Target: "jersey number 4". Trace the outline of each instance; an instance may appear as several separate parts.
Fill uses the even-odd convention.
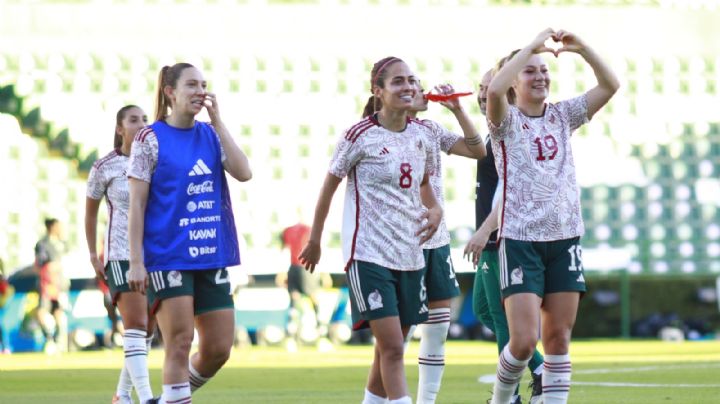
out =
[[[538,154],[536,160],[540,161],[549,160],[553,160],[558,152],[558,145],[556,139],[552,135],[548,134],[544,138],[536,137],[534,142],[537,146]],[[548,149],[551,154],[547,156],[545,155],[543,150],[543,146]]]
[[[400,188],[404,188],[404,189],[412,187],[412,167],[410,163],[401,163],[400,168],[400,173],[399,184]]]

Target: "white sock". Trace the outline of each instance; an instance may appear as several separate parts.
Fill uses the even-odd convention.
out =
[[[116,394],[119,397],[130,397],[132,392],[132,381],[125,365],[123,363],[123,367],[120,374],[117,387]]]
[[[496,381],[494,385],[493,393],[492,404],[508,404],[517,386],[528,363],[530,358],[523,360],[516,359],[510,352],[508,345],[506,345],[500,355],[498,361]]]
[[[384,404],[387,402],[385,397],[381,397],[372,393],[367,388],[365,389],[364,398],[361,404]]]
[[[160,400],[160,404],[191,404],[191,395],[190,386],[188,382],[184,383],[176,384],[169,385],[163,384],[163,392]]]
[[[195,391],[201,387],[210,380],[212,376],[206,377],[202,376],[192,365],[192,363],[189,363],[189,380],[191,392]]]
[[[404,348],[404,352],[407,352],[408,348],[417,327],[417,325],[412,325],[408,331],[408,333],[405,339]]]
[[[546,404],[563,404],[568,402],[571,379],[571,363],[569,354],[563,355],[545,355],[544,364],[544,370],[542,378],[543,388],[543,402]]]
[[[146,344],[146,351],[149,355],[149,353],[151,350],[152,346],[152,342],[154,338],[154,335],[150,335],[145,338]]]
[[[421,334],[421,340],[418,360],[419,366],[419,376],[417,402],[419,404],[431,404],[435,402],[438,393],[440,389],[442,377],[445,365],[445,344],[449,328],[450,320],[450,308],[438,308],[429,310],[428,320],[420,326]]]
[[[389,403],[392,404],[412,404],[412,400],[410,396],[406,396],[393,400],[389,400]]]
[[[123,338],[123,345],[125,357],[125,365],[140,400],[142,402],[152,399],[153,395],[150,385],[147,362],[146,331],[134,329],[129,329],[125,331]]]

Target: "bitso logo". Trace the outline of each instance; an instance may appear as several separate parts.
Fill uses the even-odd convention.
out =
[[[196,247],[192,246],[190,247],[189,248],[189,253],[192,258],[194,258],[198,256],[199,254],[199,249]]]
[[[188,174],[190,176],[194,176],[207,175],[212,174],[212,172],[203,161],[202,159],[198,159],[196,163],[193,167]]]

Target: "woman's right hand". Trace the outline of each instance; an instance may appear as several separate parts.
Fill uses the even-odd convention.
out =
[[[315,267],[318,263],[321,256],[321,247],[319,243],[310,240],[303,250],[299,256],[300,262],[304,265],[305,269],[313,273],[315,269]]]
[[[132,291],[138,292],[144,295],[146,293],[148,282],[148,276],[147,271],[143,263],[133,264],[131,261],[130,268],[127,274],[127,279],[129,286]]]
[[[556,56],[557,56],[555,49],[550,48],[545,45],[548,39],[552,39],[552,40],[557,42],[556,35],[555,31],[551,28],[547,28],[537,35],[535,39],[527,46],[532,50],[533,54],[537,54],[547,52],[551,53]]]
[[[107,278],[105,272],[104,267],[98,257],[94,256],[96,257],[91,257],[91,265],[92,265],[96,275],[97,280],[106,280]]]

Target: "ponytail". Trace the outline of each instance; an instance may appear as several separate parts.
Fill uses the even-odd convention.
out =
[[[183,70],[194,66],[188,63],[177,63],[172,66],[163,66],[159,74],[158,81],[158,87],[156,95],[155,114],[155,121],[163,120],[167,117],[172,106],[170,101],[164,92],[164,87],[169,86],[172,88],[176,88],[178,80]]]
[[[382,108],[382,104],[381,100],[373,95],[371,95],[368,99],[363,111],[362,117],[365,118],[369,116],[373,115]]]

